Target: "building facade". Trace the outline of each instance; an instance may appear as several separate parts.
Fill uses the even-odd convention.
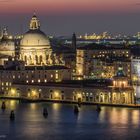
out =
[[[32,80],[27,82],[21,81],[23,82],[14,82],[10,89],[9,90],[8,89],[6,94],[3,95],[6,97],[15,98],[31,100],[41,100],[52,101],[73,102],[88,103],[92,103],[113,104],[131,104],[135,103],[135,99],[134,90],[132,86],[129,83],[121,68],[117,71],[117,75],[113,77],[113,80],[108,80],[102,79],[87,81],[89,80],[81,81],[75,81],[77,80],[72,81],[65,77],[61,82],[56,82],[56,78],[53,82],[36,81],[32,82]],[[55,75],[56,77],[56,73],[55,71]],[[64,80],[65,78],[66,80],[65,82]]]
[[[20,59],[24,61],[26,65],[52,65],[53,63],[51,56],[52,58],[52,50],[49,39],[48,38],[45,34],[45,33],[40,30],[40,23],[36,16],[35,14],[30,21],[30,26],[29,31],[24,34],[22,39],[20,43]]]
[[[110,45],[108,46],[97,44],[90,44],[90,45],[83,47],[77,49],[76,64],[76,71],[77,79],[81,79],[100,78],[106,78],[104,79],[112,78],[115,74],[116,73],[119,66],[122,65],[123,68],[125,73],[128,77],[130,80],[131,76],[131,55],[130,48],[126,46],[119,45],[114,46]]]

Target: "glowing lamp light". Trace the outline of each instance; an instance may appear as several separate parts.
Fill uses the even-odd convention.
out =
[[[35,90],[32,91],[32,96],[36,96],[37,94]]]
[[[77,95],[77,98],[82,98],[82,96],[79,92]]]
[[[54,95],[57,99],[59,96],[59,92],[54,92]]]
[[[14,96],[15,96],[16,92],[16,90],[15,89],[11,89],[11,95]]]
[[[81,74],[82,70],[80,69],[78,69],[78,73]]]

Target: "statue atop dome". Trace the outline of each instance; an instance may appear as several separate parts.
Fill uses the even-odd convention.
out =
[[[35,13],[34,14],[30,22],[30,30],[36,30],[40,29],[40,22],[37,17]]]

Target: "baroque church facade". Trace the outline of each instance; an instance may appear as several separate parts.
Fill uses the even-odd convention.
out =
[[[52,56],[52,50],[49,39],[48,38],[45,34],[45,33],[40,30],[40,23],[36,16],[34,15],[31,20],[30,22],[30,26],[29,31],[25,33],[21,41],[20,46],[20,59],[24,61],[25,61],[26,65],[52,65],[52,63],[53,63],[51,58]]]
[[[16,59],[15,58],[15,57],[22,61],[24,61],[26,66],[44,66],[60,65],[64,65],[64,63],[63,58],[59,57],[60,58],[57,58],[55,53],[53,53],[53,50],[49,39],[45,33],[40,29],[40,22],[35,14],[32,16],[29,26],[29,30],[24,34],[22,38],[19,42],[18,46],[16,46],[15,40],[9,36],[6,27],[3,31],[2,39],[0,41],[0,65],[4,65],[4,61],[6,61],[10,58]],[[16,48],[17,47],[20,49],[16,50]],[[17,53],[19,56],[14,55]],[[17,50],[18,52],[18,53],[16,52]]]

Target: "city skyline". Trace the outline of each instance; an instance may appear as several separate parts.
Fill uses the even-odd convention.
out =
[[[53,1],[51,0],[36,0],[35,2],[31,0],[30,1],[24,0],[25,1],[13,0],[0,0],[0,16],[1,20],[0,25],[1,27],[5,26],[9,26],[9,31],[13,34],[17,34],[24,33],[27,29],[28,23],[31,16],[34,11],[37,13],[41,22],[42,28],[47,34],[52,35],[70,35],[75,31],[77,34],[92,33],[94,32],[99,33],[106,31],[116,34],[120,33],[130,35],[128,34],[133,34],[139,31],[140,17],[139,19],[140,13],[140,3],[136,0],[130,0],[124,1],[118,0],[112,1],[114,0],[107,0],[103,1],[99,0],[75,0],[77,1],[71,0],[72,1],[64,0]]]

